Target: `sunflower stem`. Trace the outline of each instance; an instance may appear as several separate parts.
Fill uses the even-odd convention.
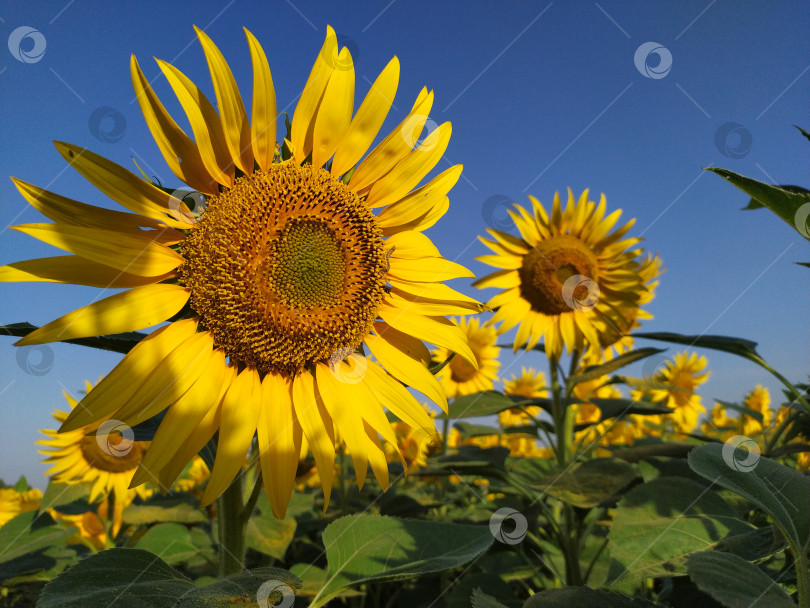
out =
[[[221,579],[230,575],[240,573],[243,569],[245,546],[246,518],[242,517],[244,507],[242,500],[242,477],[238,475],[233,482],[218,499],[217,509],[219,550],[219,575]]]
[[[244,506],[242,513],[243,524],[244,522],[245,526],[252,515],[261,493],[262,485],[262,477],[261,472],[257,470],[256,473],[256,477],[251,494]]]

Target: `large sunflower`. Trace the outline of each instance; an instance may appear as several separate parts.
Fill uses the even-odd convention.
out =
[[[478,288],[496,287],[504,290],[486,303],[497,311],[490,322],[501,324],[498,332],[503,333],[518,325],[514,346],[515,351],[524,345],[531,350],[542,338],[548,355],[559,359],[563,350],[583,352],[590,347],[605,348],[623,336],[639,317],[639,307],[647,290],[648,273],[642,273],[641,250],[636,248],[641,238],[624,238],[634,222],[630,222],[610,233],[622,213],[619,209],[605,218],[606,202],[603,195],[598,205],[588,199],[588,189],[577,200],[569,189],[567,205],[562,209],[559,194],[555,194],[550,216],[537,198],[531,197],[533,212],[519,205],[509,212],[520,234],[520,238],[497,230],[487,229],[492,239],[480,238],[494,253],[476,259],[501,269],[475,282]]]
[[[459,328],[465,333],[471,349],[475,356],[476,362],[472,364],[462,357],[453,357],[448,364],[439,371],[436,375],[448,397],[453,398],[492,389],[500,366],[498,359],[500,348],[496,345],[497,339],[497,333],[494,328],[487,326],[481,326],[479,318],[457,319]],[[443,362],[453,354],[449,348],[440,347],[432,352],[434,362],[439,363]]]
[[[53,465],[46,474],[56,483],[71,484],[86,483],[91,484],[90,503],[111,498],[113,503],[113,536],[117,535],[123,520],[123,509],[137,497],[146,498],[152,493],[144,485],[129,490],[129,486],[150,445],[147,441],[136,441],[121,432],[120,423],[112,420],[112,424],[101,424],[97,422],[85,427],[62,433],[55,430],[41,430],[48,438],[36,442],[47,447],[39,452],[46,455],[45,462]],[[60,425],[70,416],[67,411],[55,410],[52,415]],[[73,412],[78,402],[68,394],[64,394]],[[92,388],[88,382],[88,390]]]
[[[67,161],[100,190],[134,214],[95,208],[16,180],[20,193],[57,224],[29,224],[15,228],[76,255],[23,262],[0,268],[0,279],[62,282],[127,289],[62,317],[25,336],[20,345],[136,330],[170,321],[147,336],[87,395],[61,428],[69,432],[110,415],[131,426],[168,408],[134,484],[157,472],[162,486],[168,488],[186,464],[219,429],[217,457],[202,500],[207,505],[223,492],[238,473],[254,436],[257,432],[265,487],[275,514],[283,517],[293,488],[302,436],[306,438],[318,465],[328,503],[335,452],[335,432],[347,443],[361,485],[369,465],[385,487],[388,477],[381,441],[397,442],[381,404],[412,427],[434,434],[433,420],[401,383],[409,385],[446,409],[446,397],[427,367],[431,357],[422,340],[453,350],[476,365],[464,333],[443,315],[479,312],[481,304],[444,285],[441,280],[473,276],[466,268],[445,259],[422,231],[435,223],[449,208],[447,194],[460,176],[461,165],[451,167],[420,188],[413,190],[444,155],[451,133],[450,122],[440,125],[415,148],[433,104],[433,92],[422,88],[406,118],[362,160],[388,114],[398,84],[399,64],[396,57],[383,69],[353,117],[355,70],[348,50],[339,49],[334,31],[329,29],[295,110],[282,155],[276,155],[277,120],[276,97],[266,56],[256,39],[246,31],[253,67],[253,94],[250,120],[228,64],[210,38],[197,30],[211,73],[219,112],[184,74],[167,62],[157,61],[188,117],[195,141],[179,127],[153,91],[134,57],[131,62],[132,81],[149,128],[174,175],[206,197],[205,214],[93,152],[66,143],[55,144]]]

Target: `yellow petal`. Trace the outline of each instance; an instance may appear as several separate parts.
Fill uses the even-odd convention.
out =
[[[478,301],[455,290],[440,282],[435,283],[431,282],[417,282],[405,281],[389,277],[388,281],[392,288],[401,293],[406,293],[416,297],[437,300],[443,300],[456,303],[463,303],[472,307],[481,305]]]
[[[477,361],[474,354],[470,348],[465,334],[458,326],[443,317],[430,317],[410,313],[383,303],[380,307],[378,313],[385,321],[396,329],[426,342],[446,348],[466,358],[474,368],[478,369]]]
[[[12,229],[22,232],[47,243],[85,258],[128,273],[149,277],[155,277],[172,271],[184,261],[181,255],[171,249],[154,242],[145,235],[125,234],[93,228],[55,224],[27,224],[12,227]]]
[[[387,463],[380,440],[377,433],[368,423],[364,423],[364,426],[367,438],[368,453],[369,463],[382,490],[387,491],[389,483],[389,475]],[[393,448],[398,449],[395,443]],[[402,456],[399,454],[401,461]]]
[[[474,281],[472,285],[480,289],[487,288],[496,288],[509,289],[520,286],[520,274],[515,270],[507,269],[505,270],[500,270]]]
[[[55,146],[61,155],[82,175],[103,193],[118,203],[136,213],[158,220],[174,228],[187,229],[194,226],[181,219],[191,213],[183,202],[143,180],[124,168],[88,150],[67,143],[55,141]]]
[[[345,47],[340,51],[337,62],[340,67],[332,72],[327,85],[324,91],[323,98],[316,114],[313,135],[312,162],[314,167],[322,167],[334,153],[349,127],[353,110],[354,98],[355,76],[354,68],[349,50]]]
[[[159,66],[175,93],[188,118],[204,165],[209,173],[221,184],[229,188],[233,186],[234,178],[234,166],[229,153],[221,123],[215,109],[194,83],[175,67],[167,62],[156,60]]]
[[[465,277],[475,277],[470,271],[459,264],[452,262],[441,257],[425,257],[417,259],[408,259],[396,257],[396,250],[389,259],[390,268],[389,272],[392,277],[407,281],[418,282],[435,282]]]
[[[312,152],[315,122],[318,108],[329,80],[334,70],[335,60],[338,56],[336,35],[331,27],[327,25],[327,32],[324,44],[314,64],[294,112],[291,130],[291,138],[295,151],[295,160],[300,163]]]
[[[415,296],[397,289],[391,288],[384,301],[392,306],[418,314],[430,316],[463,315],[477,314],[487,309],[477,302],[472,303],[441,300],[437,300]]]
[[[133,86],[141,109],[151,133],[172,172],[182,181],[198,191],[210,195],[218,194],[218,184],[205,168],[196,145],[175,122],[155,94],[140,68],[134,54],[130,63]]]
[[[273,512],[277,518],[284,518],[289,501],[295,486],[295,478],[302,442],[302,430],[294,412],[289,379],[268,372],[262,383],[263,405],[260,411],[258,426],[258,435],[263,481]]]
[[[166,284],[157,284],[134,288],[98,301],[67,314],[35,330],[15,344],[20,346],[66,340],[83,337],[98,336],[142,329],[163,322],[181,310],[191,294],[182,286]]]
[[[182,342],[193,335],[197,327],[197,319],[185,319],[160,328],[136,344],[133,348],[114,369],[103,378],[79,403],[72,411],[60,428],[60,432],[73,431],[116,412],[139,389],[142,379],[147,380],[168,354]]]
[[[399,380],[412,387],[439,405],[446,411],[447,405],[447,398],[439,383],[429,370],[417,351],[417,357],[412,356],[408,351],[415,348],[415,343],[427,350],[421,342],[394,329],[381,323],[375,323],[375,329],[379,335],[368,334],[364,341],[376,358],[384,367],[390,373]]]
[[[363,419],[355,408],[347,405],[354,402],[353,384],[342,381],[343,377],[339,373],[335,373],[327,365],[318,364],[316,368],[317,392],[330,415],[340,438],[344,440],[353,462],[358,485],[361,489],[367,475],[368,459],[366,453],[366,437]]]
[[[328,505],[331,492],[335,455],[334,436],[331,418],[315,392],[314,379],[308,371],[304,371],[294,378],[292,389],[293,406],[298,420],[316,461],[324,495],[324,512]]]
[[[267,170],[273,162],[275,154],[277,108],[274,87],[267,57],[257,39],[245,27],[245,32],[249,44],[253,69],[253,92],[251,130],[251,138],[254,156],[261,169]]]
[[[388,172],[402,159],[410,153],[416,140],[428,118],[433,101],[433,94],[423,87],[410,113],[385,139],[373,149],[358,167],[349,183],[349,188],[356,192],[367,188]]]
[[[144,277],[124,272],[77,256],[57,256],[52,257],[21,261],[0,267],[0,282],[34,281],[41,282],[53,282],[84,285],[103,288],[129,288],[156,283],[174,276],[174,271],[155,277]]]
[[[392,249],[391,254],[399,258],[412,259],[416,259],[429,256],[442,257],[439,251],[428,237],[418,231],[406,230],[398,233],[387,239],[385,243],[387,247]]]
[[[498,254],[496,255],[490,255],[476,256],[476,260],[494,267],[509,270],[516,270],[522,266],[524,258],[521,256],[502,254]]]
[[[433,226],[446,213],[449,208],[449,198],[446,195],[437,201],[429,208],[417,217],[397,226],[391,226],[383,227],[383,236],[388,237],[403,230],[423,231]],[[398,202],[391,206],[399,206]]]
[[[251,131],[244,105],[232,72],[222,54],[210,38],[201,30],[194,25],[195,31],[202,45],[211,74],[218,105],[226,145],[235,164],[244,173],[248,175],[253,173],[254,161],[251,140]]]
[[[400,69],[399,61],[395,56],[380,74],[373,84],[357,112],[335,153],[331,169],[332,175],[342,175],[354,166],[368,149],[379,131],[389,111],[395,96],[398,84]]]
[[[401,226],[416,220],[437,206],[457,182],[463,169],[463,165],[455,165],[437,176],[427,184],[414,191],[400,200],[386,207],[377,215],[377,223],[384,228]]]
[[[239,473],[245,459],[258,425],[259,413],[262,403],[262,391],[258,372],[254,369],[245,369],[230,386],[222,401],[219,438],[214,466],[201,501],[202,506],[209,504],[225,491]]]
[[[382,403],[386,407],[395,415],[416,430],[420,430],[430,435],[435,435],[435,428],[432,420],[425,409],[416,400],[400,383],[390,376],[376,363],[369,363],[365,379],[372,391]]]

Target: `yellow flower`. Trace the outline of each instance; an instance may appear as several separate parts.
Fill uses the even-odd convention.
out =
[[[512,375],[511,379],[504,382],[504,391],[506,395],[525,397],[529,399],[547,397],[545,373],[533,369],[522,367],[520,376]],[[511,409],[500,412],[498,416],[501,427],[505,428],[529,425],[533,423],[530,417],[535,418],[539,417],[541,410],[540,406],[526,406],[526,412],[519,409]]]
[[[42,497],[42,493],[39,489],[33,488],[20,492],[12,488],[2,488],[0,491],[0,527],[18,515],[26,512],[39,509]]]
[[[737,433],[738,421],[736,418],[729,417],[726,408],[721,404],[715,404],[712,410],[710,419],[701,425],[701,432],[705,435],[712,436],[724,441]]]
[[[79,544],[84,542],[88,542],[98,550],[106,548],[107,540],[106,526],[108,511],[108,505],[107,501],[102,501],[98,506],[97,511],[88,511],[84,513],[72,515],[60,513],[52,509],[49,511],[54,519],[63,521],[69,526],[77,528],[77,534],[67,539],[67,544]]]
[[[436,375],[449,398],[453,398],[492,389],[501,363],[497,360],[499,349],[496,345],[497,333],[493,327],[481,327],[478,318],[454,320],[467,337],[471,349],[475,357],[477,365],[473,365],[461,357],[456,356],[443,368]],[[432,353],[434,362],[444,362],[453,352],[446,348],[437,348]]]
[[[210,474],[208,467],[200,456],[194,456],[190,465],[176,482],[173,487],[178,491],[202,495],[202,489]]]
[[[276,154],[276,97],[267,57],[255,37],[246,31],[254,74],[250,119],[228,64],[207,34],[196,30],[211,72],[218,110],[172,63],[157,62],[185,112],[194,140],[172,119],[133,57],[131,73],[138,101],[152,135],[174,175],[205,197],[205,204],[185,202],[88,150],[58,142],[57,148],[74,169],[132,214],[102,209],[74,201],[18,180],[14,181],[31,204],[57,223],[17,226],[19,230],[76,255],[23,262],[0,268],[0,281],[56,281],[125,290],[61,317],[24,337],[18,344],[34,344],[142,329],[170,320],[136,345],[86,397],[61,428],[68,432],[110,416],[132,426],[167,409],[134,485],[157,473],[162,487],[169,487],[193,456],[219,431],[217,455],[202,501],[208,505],[227,488],[241,468],[256,433],[265,487],[274,513],[282,518],[293,490],[302,437],[307,439],[318,467],[327,504],[332,483],[336,431],[345,441],[361,486],[369,465],[384,488],[389,477],[381,439],[396,443],[383,408],[428,435],[436,432],[432,421],[403,383],[446,408],[446,396],[428,368],[430,353],[422,340],[451,350],[476,365],[464,332],[443,315],[469,315],[483,310],[478,302],[444,285],[441,281],[473,275],[465,268],[443,258],[424,232],[448,210],[448,193],[460,176],[461,165],[453,166],[414,190],[442,158],[451,136],[451,123],[440,124],[415,148],[432,107],[434,94],[423,87],[405,119],[366,156],[392,105],[399,78],[399,61],[392,58],[354,114],[355,71],[348,48],[339,49],[335,32],[328,26],[326,38],[295,109],[281,160]]]
[[[648,287],[641,272],[640,249],[635,249],[641,238],[623,238],[633,224],[633,220],[609,234],[619,218],[621,210],[605,217],[606,203],[603,195],[599,204],[588,200],[587,189],[576,201],[570,189],[567,206],[561,207],[559,194],[555,194],[550,216],[538,200],[532,197],[533,213],[518,205],[510,213],[522,238],[489,229],[492,240],[480,238],[495,254],[476,258],[501,270],[475,281],[477,288],[496,287],[504,290],[489,300],[486,305],[497,310],[491,323],[500,323],[499,334],[519,325],[514,342],[515,351],[523,345],[530,350],[543,338],[546,352],[552,358],[559,358],[563,350],[583,352],[590,347],[605,348],[617,340],[632,327],[639,314],[638,308]]]
[[[587,424],[592,425],[576,434],[576,441],[583,443],[589,443],[598,438],[610,428],[612,424],[610,420],[604,423],[599,423],[602,417],[601,410],[593,403],[586,401],[593,398],[621,398],[621,393],[615,384],[608,384],[610,376],[603,376],[586,382],[580,382],[574,386],[573,393],[576,398],[583,402],[572,406],[575,410],[575,425],[582,425]]]
[[[148,450],[150,442],[132,440],[131,430],[120,427],[118,422],[112,421],[108,423],[97,423],[68,432],[61,433],[54,430],[41,430],[49,438],[36,442],[47,447],[39,452],[47,456],[44,461],[53,465],[46,474],[50,476],[53,482],[68,484],[91,483],[90,502],[105,501],[111,496],[114,502],[113,525],[113,536],[117,535],[122,523],[122,512],[138,495],[145,500],[152,492],[143,485],[129,490],[130,482]],[[69,413],[57,409],[51,414],[60,425],[69,417]],[[65,392],[66,398],[73,412],[77,406],[77,401]],[[87,382],[87,389],[91,390],[91,385]]]
[[[770,396],[767,388],[757,385],[754,390],[748,393],[745,398],[744,403],[745,407],[762,414],[763,418],[762,423],[748,415],[743,415],[742,434],[750,437],[759,434],[765,429],[770,428],[772,413],[770,409]]]
[[[397,446],[385,445],[389,463],[400,459],[401,453],[406,465],[405,472],[409,473],[427,465],[427,458],[431,451],[434,439],[421,433],[415,432],[410,426],[396,420],[391,425],[397,438]]]
[[[706,370],[707,362],[706,357],[684,351],[676,354],[673,360],[666,362],[665,367],[653,375],[653,382],[671,386],[673,389],[654,389],[647,391],[632,391],[632,399],[641,400],[645,397],[654,402],[661,403],[674,410],[666,419],[671,421],[676,431],[683,433],[690,433],[697,427],[700,414],[707,412],[701,402],[701,397],[694,391],[709,378],[710,372]],[[650,422],[654,422],[660,417],[649,417]]]

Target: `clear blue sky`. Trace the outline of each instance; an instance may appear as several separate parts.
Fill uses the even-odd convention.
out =
[[[741,212],[747,197],[701,167],[716,165],[762,180],[809,186],[810,145],[790,125],[810,126],[810,56],[806,2],[548,2],[494,3],[397,1],[368,3],[282,1],[177,3],[169,2],[109,3],[70,1],[4,4],[0,29],[4,42],[23,25],[41,32],[22,41],[29,63],[18,60],[5,45],[0,45],[0,176],[0,263],[59,254],[57,250],[6,228],[10,224],[44,221],[18,194],[7,176],[14,176],[84,202],[115,206],[63,162],[50,140],[63,140],[88,148],[130,168],[133,155],[147,171],[172,186],[181,186],[164,164],[133,98],[128,65],[133,52],[165,103],[178,118],[183,115],[151,56],[173,62],[214,99],[208,70],[191,24],[204,28],[226,56],[247,100],[252,86],[249,53],[241,26],[249,27],[268,52],[280,108],[292,110],[330,23],[353,53],[357,70],[357,100],[393,55],[401,60],[400,88],[385,130],[398,124],[423,84],[437,91],[431,120],[453,122],[453,136],[441,168],[463,162],[464,176],[451,194],[451,210],[429,233],[446,257],[465,263],[479,276],[488,269],[472,259],[486,251],[474,238],[486,228],[486,202],[496,196],[525,203],[530,192],[546,203],[556,190],[604,192],[611,208],[622,207],[649,249],[661,253],[667,269],[644,330],[737,335],[759,342],[760,353],[792,380],[807,378],[810,340],[807,317],[810,274],[792,262],[810,260],[809,243],[768,212]],[[39,486],[45,481],[33,443],[55,407],[66,407],[61,390],[77,391],[85,378],[94,379],[110,370],[119,357],[72,345],[50,345],[53,360],[44,374],[34,375],[39,353],[21,366],[10,337],[0,342],[0,476],[10,483],[22,472]],[[44,284],[5,284],[0,323],[24,321],[41,324],[100,297],[98,289]],[[704,402],[739,399],[758,382],[777,388],[758,368],[728,356],[707,352],[714,375],[704,389]],[[633,61],[638,47],[654,41],[672,57],[668,73],[653,55],[645,63],[655,78],[644,77]],[[529,355],[503,361],[509,372],[540,361]],[[738,126],[717,147],[716,132],[729,122]],[[473,294],[468,282],[456,281],[456,288]]]

